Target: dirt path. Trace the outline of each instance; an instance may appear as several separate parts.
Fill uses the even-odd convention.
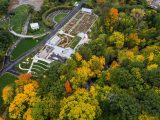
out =
[[[13,10],[17,7],[21,5],[26,5],[24,4],[31,5],[34,9],[35,11],[39,11],[41,8],[43,4],[43,0],[11,0],[8,10],[8,11],[12,11]]]

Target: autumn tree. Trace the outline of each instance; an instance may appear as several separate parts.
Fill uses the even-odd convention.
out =
[[[115,23],[117,22],[119,15],[118,10],[115,8],[111,8],[109,11],[109,13],[106,18],[106,25],[109,31],[112,32],[113,32]]]
[[[60,106],[61,104],[60,112],[59,116],[60,120],[67,119],[76,119],[74,120],[85,119],[92,120],[98,118],[101,114],[101,109],[100,109],[98,101],[92,97],[93,96],[84,89],[78,89],[77,91],[67,98],[65,98],[62,100]]]
[[[2,92],[2,96],[4,103],[4,104],[8,104],[13,100],[14,94],[14,90],[13,86],[9,85],[8,85],[4,87]]]
[[[113,32],[113,33],[110,37],[109,39],[111,43],[111,44],[115,44],[115,46],[119,49],[120,49],[124,46],[125,38],[124,34],[120,32]]]
[[[65,84],[65,88],[67,93],[71,93],[72,91],[71,85],[70,84],[68,80],[67,80]]]
[[[4,120],[1,116],[0,119],[0,120]]]
[[[33,102],[36,102],[37,92],[37,90],[39,86],[37,81],[33,80],[30,77],[32,76],[29,74],[24,74],[20,76],[19,75],[19,80],[16,81],[17,86],[18,90],[18,91],[12,102],[10,103],[9,110],[9,114],[10,118],[15,119],[22,119],[24,115],[28,114],[28,110],[31,104],[33,104]]]

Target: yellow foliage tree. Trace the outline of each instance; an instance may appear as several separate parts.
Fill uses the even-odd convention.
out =
[[[120,49],[121,48],[124,46],[125,38],[124,34],[120,32],[113,32],[113,33],[110,37],[109,39],[112,44],[113,42],[116,46],[116,47]]]
[[[152,64],[147,66],[147,70],[151,71],[152,70],[157,68],[159,66],[156,64]]]
[[[81,61],[82,59],[82,57],[80,53],[76,52],[75,55],[75,57],[77,61]]]
[[[13,99],[14,91],[13,87],[11,85],[7,85],[7,86],[3,88],[2,95],[3,100],[5,104],[9,104]]]
[[[106,80],[110,80],[111,75],[109,71],[107,71],[106,74]]]
[[[113,61],[111,65],[112,70],[113,69],[116,68],[120,66],[117,61]]]
[[[31,115],[31,111],[32,112],[30,108],[24,113],[23,119],[26,120],[34,120]]]
[[[78,89],[76,92],[67,98],[65,98],[62,100],[61,101],[61,105],[60,103],[61,107],[60,110],[59,119],[62,120],[65,118],[65,119],[74,120],[72,119],[77,120],[93,120],[97,118],[97,117],[101,115],[101,109],[100,109],[98,101],[94,98],[93,98],[91,94],[84,89]]]
[[[136,45],[139,45],[141,40],[139,39],[138,34],[139,33],[130,33],[129,38],[130,39],[133,41],[135,41]]]
[[[15,119],[21,119],[24,113],[24,111],[26,108],[26,104],[29,100],[28,96],[22,93],[18,94],[17,94],[13,101],[11,103],[9,109],[9,114],[10,118]]]
[[[145,59],[143,55],[137,55],[136,58],[137,61],[140,62],[144,62]]]
[[[139,115],[138,120],[158,120],[160,119],[156,116],[151,115],[144,112],[143,113]]]
[[[154,57],[154,53],[152,52],[151,52],[148,58],[149,63],[150,62],[153,61]]]
[[[101,76],[101,73],[104,68],[105,62],[105,58],[103,57],[92,56],[92,57],[88,62],[88,63],[90,66],[92,72],[94,72],[94,76],[99,76],[97,77]]]
[[[30,120],[31,118],[29,116],[29,106],[38,100],[36,96],[37,95],[37,91],[39,86],[37,81],[31,79],[31,75],[29,74],[24,74],[19,77],[19,80],[16,81],[16,86],[17,84],[18,91],[15,97],[14,96],[14,100],[10,103],[9,110],[9,114],[10,118],[15,119],[23,119],[21,118],[26,117],[26,119]],[[27,115],[28,116],[23,116],[23,115]]]

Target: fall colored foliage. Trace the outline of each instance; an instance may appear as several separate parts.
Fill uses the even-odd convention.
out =
[[[2,97],[5,104],[9,104],[12,100],[14,95],[14,90],[12,86],[10,85],[8,85],[4,87],[2,93]]]
[[[0,119],[0,120],[4,120],[1,116]]]
[[[70,84],[68,80],[67,80],[65,84],[65,88],[67,93],[71,93],[72,91],[71,85]]]

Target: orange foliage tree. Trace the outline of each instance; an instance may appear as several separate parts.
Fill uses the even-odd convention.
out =
[[[4,120],[1,116],[0,119],[0,120]]]
[[[108,29],[112,32],[113,31],[113,27],[116,22],[117,22],[119,15],[118,9],[114,8],[111,8],[109,11],[109,13],[107,17],[106,18],[106,25]]]
[[[21,93],[23,90],[24,85],[29,84],[27,83],[31,83],[32,79],[31,81],[32,74],[31,73],[27,74],[28,73],[24,74],[21,74],[18,78],[18,80],[15,80],[15,82],[17,86],[16,93]]]
[[[68,80],[67,80],[65,84],[65,88],[67,93],[71,93],[72,91],[71,85],[70,84]]]

